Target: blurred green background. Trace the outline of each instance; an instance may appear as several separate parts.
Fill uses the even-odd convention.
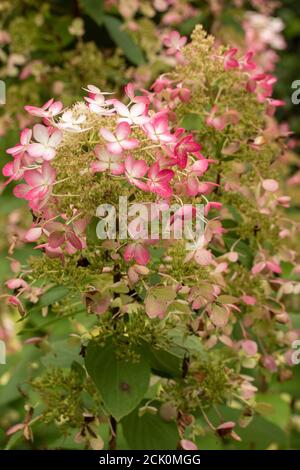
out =
[[[88,0],[56,0],[45,2],[34,0],[17,0],[13,2],[0,0],[0,79],[6,83],[7,100],[5,105],[0,106],[0,138],[1,168],[9,160],[4,150],[18,142],[19,129],[31,124],[23,110],[25,104],[41,105],[53,96],[63,101],[65,107],[83,96],[83,87],[90,83],[97,85],[102,89],[114,91],[118,94],[126,82],[133,80],[147,87],[157,75],[172,67],[160,57],[161,41],[156,32],[160,27],[163,12],[151,11],[153,2],[141,1],[136,17],[141,27],[140,31],[129,30],[131,18],[124,18],[124,11],[135,8],[135,2],[107,2]],[[25,443],[18,435],[8,440],[4,431],[24,415],[27,387],[21,386],[29,375],[34,376],[39,370],[34,349],[24,345],[17,334],[19,329],[18,314],[7,306],[4,299],[0,297],[0,338],[6,342],[9,365],[0,365],[0,448],[7,446],[11,448],[72,447],[72,442],[60,441],[53,426],[37,428],[35,444]],[[294,372],[293,379],[282,384],[276,384],[266,391],[262,390],[258,397],[261,402],[261,416],[254,419],[251,425],[239,433],[243,439],[242,444],[229,444],[234,448],[264,449],[269,448],[285,448],[300,449],[300,368]],[[296,175],[300,168],[299,148],[300,126],[299,107],[291,102],[293,80],[300,80],[300,2],[285,0],[271,14],[282,19],[285,25],[284,36],[288,47],[280,51],[275,73],[278,78],[274,97],[285,100],[286,106],[279,111],[277,116],[281,123],[287,123],[296,136],[283,172],[285,180]],[[0,286],[12,275],[11,266],[12,251],[14,247],[13,258],[23,264],[29,255],[36,254],[32,248],[22,244],[22,237],[32,218],[21,201],[12,197],[12,188],[3,186],[5,179],[1,174],[0,188]],[[170,23],[170,29],[175,29],[188,36],[196,23],[202,23],[207,30],[212,31],[221,38],[232,38],[233,42],[243,42],[241,19],[246,11],[253,10],[256,4],[269,2],[221,2],[196,1],[187,3],[196,10],[196,14],[179,22]],[[299,220],[300,198],[299,184],[295,184],[290,190],[294,201],[289,213]],[[208,436],[201,440],[201,448],[215,449],[222,448],[223,443],[214,436]],[[63,323],[54,334],[58,339],[69,327]],[[214,10],[214,5],[219,3],[223,6],[217,14]],[[5,288],[0,287],[0,295],[5,293]]]

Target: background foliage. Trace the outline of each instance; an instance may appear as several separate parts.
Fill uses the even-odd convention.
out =
[[[126,12],[136,7],[136,2],[105,2],[94,0],[40,2],[35,0],[9,2],[0,0],[0,66],[0,79],[5,81],[7,89],[7,104],[0,109],[1,167],[9,160],[4,151],[18,140],[19,128],[32,124],[22,108],[26,104],[42,105],[52,94],[67,106],[83,96],[82,87],[90,83],[120,95],[124,85],[131,79],[146,87],[161,73],[171,70],[173,65],[162,52],[161,39],[156,32],[166,27],[162,22],[162,12],[152,10],[152,2],[142,1],[136,16],[140,29],[130,28],[131,17]],[[78,406],[81,412],[97,393],[92,382],[87,385],[83,369],[83,357],[78,357],[76,337],[66,340],[69,333],[89,331],[94,325],[94,317],[87,316],[79,298],[74,297],[74,310],[64,310],[64,299],[68,293],[66,287],[58,286],[43,295],[37,304],[31,307],[30,316],[20,323],[18,312],[11,309],[0,297],[0,338],[4,339],[8,347],[7,365],[0,365],[0,447],[16,449],[63,448],[85,448],[86,442],[74,442],[74,436],[64,432],[65,424],[61,417],[67,412],[77,421]],[[207,424],[201,415],[197,416],[199,431],[196,442],[200,449],[264,449],[269,448],[300,449],[300,369],[296,369],[291,380],[282,383],[260,384],[258,414],[248,427],[238,428],[242,442],[228,441],[207,431]],[[136,407],[144,393],[149,373],[147,364],[138,364],[129,371],[128,365],[118,362],[114,368],[114,348],[109,344],[105,352],[89,350],[86,362],[87,371],[93,378],[93,367],[105,368],[109,359],[112,371],[117,369],[121,378],[125,368],[127,380],[134,389],[134,399],[128,403],[122,397],[111,395],[105,404],[115,417],[122,419],[122,426],[117,438],[117,448],[167,449],[176,447],[179,431],[172,420],[163,418],[164,409],[160,414],[145,413],[140,417]],[[296,135],[283,172],[283,179],[287,181],[299,172],[298,139],[300,131],[297,107],[291,103],[291,83],[300,77],[298,68],[300,25],[300,5],[292,0],[283,0],[274,13],[286,24],[284,32],[288,47],[281,51],[275,74],[278,78],[275,96],[286,101],[286,105],[278,114],[280,121],[289,123]],[[31,215],[2,183],[0,211],[0,285],[12,276],[11,255],[22,264],[31,256],[38,256],[33,248],[23,245],[21,241],[31,221]],[[197,13],[181,21],[171,21],[170,27],[187,36],[199,22],[224,42],[243,43],[241,21],[245,10],[256,8],[255,2],[223,2],[223,8],[216,13],[216,2],[183,1],[183,5],[189,4]],[[183,359],[176,350],[161,363],[150,353],[152,368],[175,374]],[[300,188],[296,184],[288,187],[294,203],[289,210],[291,217],[299,218]],[[112,446],[109,425],[105,422],[90,425],[100,429],[105,448]],[[44,401],[51,401],[51,407],[57,414],[46,416],[47,426],[35,419],[44,408]],[[224,408],[220,410],[225,421],[238,421],[239,410]],[[289,306],[289,312],[294,315],[296,326],[300,327],[298,316],[299,299],[294,298]],[[26,343],[26,339],[45,335],[47,339],[40,348]],[[9,437],[5,431],[17,423],[26,423],[20,430]],[[95,381],[98,388],[113,387],[114,376],[106,372],[111,381],[97,384],[98,376]],[[47,378],[42,374],[52,367],[56,369],[55,376]],[[82,389],[80,397],[72,394],[74,384]],[[214,420],[215,412],[211,409],[207,414],[209,419]],[[155,396],[155,383],[147,400]],[[136,373],[141,377],[140,383],[135,383]],[[94,439],[93,427],[90,432],[90,442]],[[286,266],[286,278],[290,275],[289,266]],[[40,315],[48,308],[48,316]],[[32,430],[25,428],[30,421]],[[34,440],[29,439],[33,430]]]

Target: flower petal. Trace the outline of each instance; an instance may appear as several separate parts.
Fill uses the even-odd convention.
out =
[[[33,128],[33,133],[34,139],[38,142],[42,144],[47,145],[49,138],[48,128],[45,126],[40,124],[36,124]]]

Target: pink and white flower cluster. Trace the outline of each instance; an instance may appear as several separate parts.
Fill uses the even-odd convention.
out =
[[[62,134],[60,130],[51,125],[35,124],[33,130],[26,128],[21,132],[19,143],[13,147],[8,149],[7,153],[13,157],[13,161],[6,164],[3,169],[4,176],[8,177],[7,184],[13,181],[25,180],[26,185],[22,184],[18,185],[14,188],[14,193],[16,197],[28,200],[31,209],[39,209],[46,201],[51,193],[51,189],[55,180],[55,171],[51,166],[49,162],[54,159],[59,145],[62,139]],[[45,118],[45,112],[44,108],[39,108],[29,107],[31,113],[33,108],[35,114]]]
[[[182,128],[175,129],[170,120],[169,108],[153,111],[152,94],[145,91],[141,94],[137,94],[134,85],[130,83],[124,88],[128,105],[112,97],[107,98],[105,93],[93,85],[88,85],[86,101],[87,109],[78,116],[72,109],[64,110],[62,103],[51,100],[41,107],[27,106],[25,108],[29,114],[43,119],[43,124],[35,124],[32,129],[26,128],[21,133],[19,143],[6,151],[14,158],[3,168],[3,174],[9,178],[7,182],[25,180],[14,188],[14,195],[18,198],[25,199],[38,219],[26,235],[25,240],[31,242],[43,240],[38,246],[50,256],[63,257],[64,253],[68,254],[85,247],[84,231],[86,224],[86,217],[74,213],[75,222],[71,223],[65,219],[65,215],[54,212],[56,198],[65,196],[54,193],[57,173],[51,163],[56,157],[63,139],[63,132],[78,133],[90,130],[82,127],[89,113],[107,118],[107,126],[98,128],[99,142],[94,148],[95,159],[87,170],[92,174],[105,173],[109,176],[121,179],[127,184],[147,193],[151,193],[159,200],[169,203],[172,198],[192,197],[210,194],[216,184],[206,181],[201,181],[213,160],[205,158],[201,153],[201,146],[194,138],[192,133],[188,133]],[[150,258],[146,243],[136,240],[124,249],[124,259],[129,262],[132,258],[141,264],[149,263]],[[178,86],[178,92],[187,100],[187,94]],[[215,206],[207,204],[206,214]],[[82,227],[82,231],[78,232],[77,224]]]
[[[92,173],[106,172],[112,175],[125,177],[128,183],[146,192],[155,193],[158,197],[169,199],[174,195],[186,194],[192,197],[202,193],[206,194],[210,191],[210,186],[204,186],[198,181],[207,170],[211,161],[206,159],[200,152],[201,148],[200,144],[195,141],[192,134],[188,134],[181,128],[173,131],[169,122],[168,109],[157,112],[149,111],[150,103],[149,93],[142,95],[135,95],[133,84],[128,84],[125,89],[125,93],[129,99],[128,106],[115,99],[108,100],[111,107],[110,112],[114,114],[118,123],[114,132],[106,128],[100,128],[99,134],[104,140],[104,144],[98,144],[95,149],[96,160],[91,165]],[[133,136],[136,129],[140,129],[144,136],[143,140]],[[137,148],[139,155],[144,153],[147,158],[143,159],[136,159],[133,154]],[[149,155],[152,160],[149,165]],[[89,106],[93,104],[89,99]],[[176,170],[180,167],[180,173]]]
[[[285,105],[284,101],[272,99],[273,88],[277,81],[277,78],[271,74],[262,72],[256,62],[253,61],[254,51],[248,51],[245,55],[240,58],[236,57],[238,50],[237,48],[232,48],[225,52],[223,57],[225,70],[239,69],[245,72],[248,76],[248,81],[246,86],[247,92],[255,92],[259,102],[265,102],[269,105],[267,110],[268,114],[273,115],[276,107]]]

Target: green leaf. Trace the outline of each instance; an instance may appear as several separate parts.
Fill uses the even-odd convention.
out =
[[[130,413],[140,402],[144,396],[148,388],[150,377],[150,366],[148,361],[142,353],[138,362],[132,362],[118,359],[116,356],[115,345],[109,340],[104,347],[94,342],[88,344],[85,360],[85,364],[88,372],[98,388],[107,411],[118,420]]]
[[[32,308],[27,312],[31,314],[37,311],[38,311],[44,307],[51,305],[55,302],[62,299],[63,298],[70,292],[70,289],[66,287],[62,286],[55,286],[51,288],[40,298],[40,299],[38,303]]]
[[[88,246],[94,245],[100,243],[98,238],[96,230],[98,222],[99,222],[99,218],[93,216],[90,222],[87,226],[87,233],[86,231],[87,242]]]
[[[166,301],[168,302],[174,300],[176,296],[176,292],[170,287],[163,286],[159,286],[151,289],[151,295],[153,296],[158,300],[162,301]]]
[[[80,0],[80,4],[87,15],[89,15],[99,26],[102,25],[103,21],[104,14],[103,9],[103,0]]]
[[[253,261],[253,253],[249,245],[244,242],[240,240],[237,243],[237,240],[233,238],[225,236],[224,235],[224,239],[227,249],[228,247],[229,251],[234,244],[234,251],[238,252],[239,256],[239,261],[240,261],[242,265],[249,269],[252,267]]]
[[[221,16],[221,24],[225,26],[227,29],[232,28],[233,31],[232,35],[234,33],[243,34],[243,30],[239,16],[235,14],[237,10],[230,8],[229,8],[224,11],[223,12]]]
[[[184,357],[184,351],[176,352],[166,350],[162,349],[149,348],[149,356],[151,368],[155,374],[165,377],[178,377],[182,376],[182,364]]]
[[[72,17],[68,16],[64,16],[62,17],[56,17],[56,19],[54,23],[53,21],[54,30],[52,34],[56,37],[59,42],[59,48],[63,48],[67,46],[73,41],[74,37],[69,31],[70,22],[72,21]],[[57,45],[54,44],[55,48],[56,49],[57,49]]]
[[[298,329],[300,330],[300,314],[298,313],[289,313],[289,316],[293,326],[293,328]]]
[[[274,378],[270,386],[270,393],[286,393],[290,394],[293,398],[298,399],[300,399],[300,389],[299,385],[300,381],[300,369],[299,365],[295,365],[297,366],[292,367],[293,377],[290,379],[282,383],[280,383]]]
[[[278,426],[282,429],[285,430],[288,424],[290,417],[291,412],[289,404],[281,398],[280,394],[269,394],[257,393],[256,398],[258,405],[265,402],[271,406],[270,412],[265,414],[264,417],[267,420]]]
[[[234,304],[238,302],[239,300],[238,298],[230,295],[221,295],[219,296],[218,297],[218,302],[224,304]]]
[[[6,380],[0,384],[0,406],[6,405],[11,402],[21,397],[20,386],[28,382],[33,375],[39,372],[39,369],[32,367],[32,363],[36,361],[39,356],[39,351],[35,348],[29,345],[25,345],[21,351],[15,354],[9,354],[6,359],[7,363],[4,365],[0,365],[0,377],[7,376]]]
[[[53,325],[58,323],[60,324],[64,324],[64,329],[65,327],[65,320],[79,315],[80,314],[86,314],[87,313],[86,308],[79,307],[78,309],[62,316],[50,315],[52,316],[49,315],[41,321],[39,321],[35,327],[32,327],[24,328],[17,334],[22,335],[31,334],[34,332],[43,330]],[[32,314],[30,314],[30,320],[34,319],[33,318]]]
[[[74,360],[82,364],[83,359],[79,354],[80,348],[77,344],[69,340],[60,340],[62,341],[57,341],[51,344],[52,350],[44,356],[41,360],[42,364],[46,367],[50,366],[60,368],[67,368],[71,366]]]
[[[139,47],[129,35],[127,32],[122,29],[123,24],[120,20],[113,16],[105,15],[104,18],[104,23],[111,37],[118,47],[122,49],[125,55],[130,61],[136,65],[140,65],[145,63],[144,57],[142,51]]]
[[[226,441],[226,446],[227,446],[236,450],[265,450],[272,444],[276,444],[281,448],[285,448],[287,444],[287,434],[278,426],[261,416],[255,415],[252,421],[246,428],[242,428],[237,425],[235,429],[236,433],[241,437],[242,441],[240,442]],[[218,407],[224,421],[231,421],[238,422],[240,414],[240,410],[233,409],[222,405]],[[212,409],[207,413],[212,422],[216,422],[216,417],[215,410]]]
[[[158,286],[150,289],[147,293],[145,300],[145,307],[147,315],[152,318],[159,316],[161,318],[165,314],[170,303],[174,300],[176,296],[176,292],[172,288],[164,286]]]
[[[192,114],[185,115],[182,122],[182,126],[187,130],[198,130],[196,131],[204,130],[205,126],[204,120],[202,116],[195,114],[190,113]]]
[[[227,324],[229,317],[230,314],[228,310],[227,310],[223,307],[216,304],[214,304],[211,310],[210,319],[213,324],[218,327],[223,327]]]
[[[165,421],[157,414],[146,413],[139,417],[138,409],[136,409],[128,416],[122,420],[122,427],[125,438],[129,445],[131,450],[175,450],[179,439],[178,430],[175,421]]]
[[[263,450],[272,444],[276,444],[283,448],[287,445],[287,435],[279,427],[267,420],[261,417],[255,417],[248,427],[243,429],[237,428],[236,432],[241,438],[243,440],[239,443],[235,444],[237,448],[244,449],[259,450]]]
[[[183,372],[183,359],[191,354],[196,355],[204,361],[206,358],[206,354],[203,348],[199,337],[183,334],[185,333],[175,328],[168,331],[168,347],[148,347],[148,352],[151,368],[155,374],[165,377],[181,377]]]
[[[201,11],[200,13],[195,16],[184,21],[180,24],[178,26],[179,31],[181,35],[185,35],[190,36],[190,35],[197,24],[201,23],[205,27],[204,23],[208,18],[208,12],[206,11]]]
[[[7,215],[11,213],[12,211],[24,206],[25,208],[25,201],[20,201],[9,194],[4,194],[6,195],[1,195],[0,215]]]
[[[234,221],[238,223],[236,224],[241,224],[243,222],[243,218],[240,213],[238,209],[235,207],[231,205],[226,204],[225,206],[228,210],[232,216]]]
[[[186,352],[191,351],[191,352],[199,354],[202,359],[206,359],[206,353],[202,345],[200,337],[196,336],[187,335],[179,329],[174,328],[174,329],[169,330],[168,335],[175,346],[179,346]]]
[[[224,228],[229,229],[236,228],[237,226],[237,222],[235,220],[229,219],[226,219],[222,220],[222,225]]]
[[[281,262],[282,273],[282,277],[285,279],[289,280],[293,280],[297,281],[298,279],[300,282],[300,275],[294,272],[294,265],[293,263],[282,261],[284,262]]]
[[[222,444],[222,440],[218,437],[216,433],[208,432],[203,436],[197,436],[195,442],[199,449],[211,450],[215,451],[216,450],[224,450],[224,448]]]

